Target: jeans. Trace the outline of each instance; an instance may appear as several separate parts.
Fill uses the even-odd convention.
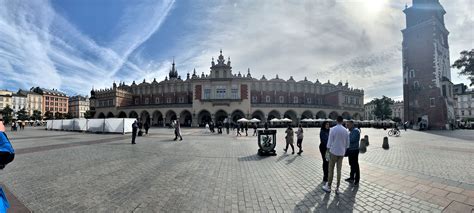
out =
[[[302,149],[302,143],[303,139],[297,139],[297,146],[301,152]]]
[[[325,155],[327,148],[323,146],[319,146],[320,151],[323,162],[322,166],[323,168],[323,181],[326,182],[328,181],[328,166],[329,162],[327,161],[326,160]]]
[[[344,156],[337,156],[331,153],[330,154],[329,168],[328,181],[328,185],[330,188],[333,180],[334,172],[334,168],[337,163],[337,187],[341,186],[340,185],[341,174],[342,164],[342,163]]]
[[[359,182],[360,178],[360,170],[358,160],[359,150],[349,150],[348,156],[349,160],[350,170],[350,178],[355,180],[355,182]]]

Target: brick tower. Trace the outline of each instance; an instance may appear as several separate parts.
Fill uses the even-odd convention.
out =
[[[403,38],[403,79],[404,103],[404,119],[415,125],[415,128],[419,127],[433,129],[447,129],[454,120],[453,97],[450,66],[448,38],[449,33],[445,27],[444,20],[444,15],[446,12],[438,0],[413,0],[413,6],[405,8],[404,12],[406,16],[406,29],[402,30]]]

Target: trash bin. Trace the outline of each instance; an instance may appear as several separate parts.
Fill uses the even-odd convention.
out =
[[[259,147],[258,154],[262,156],[276,156],[276,150],[275,152],[276,142],[276,135],[277,131],[275,130],[258,130],[258,145]]]

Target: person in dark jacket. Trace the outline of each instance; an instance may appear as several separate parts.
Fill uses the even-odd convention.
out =
[[[322,124],[320,132],[320,142],[319,149],[322,157],[323,163],[322,168],[323,166],[323,182],[326,183],[328,182],[328,170],[329,160],[328,162],[325,156],[327,149],[327,144],[329,136],[330,125],[329,122],[326,121],[322,123]]]
[[[347,124],[350,133],[349,134],[349,147],[346,152],[349,159],[350,169],[350,174],[349,178],[345,179],[348,182],[352,183],[356,186],[358,185],[360,178],[360,170],[358,161],[359,149],[360,132],[359,129],[354,127],[354,125],[353,121],[348,121]]]
[[[258,128],[256,123],[254,123],[253,126],[254,132],[252,136],[257,136],[257,130]]]
[[[148,131],[150,127],[150,126],[149,122],[145,122],[144,127],[146,136],[147,134],[148,136]]]
[[[136,119],[132,125],[132,142],[130,143],[135,144],[136,144],[135,141],[137,135],[138,129],[138,121],[137,123]]]
[[[245,128],[244,126],[245,129],[245,133],[247,137],[248,135],[248,123],[245,123]]]

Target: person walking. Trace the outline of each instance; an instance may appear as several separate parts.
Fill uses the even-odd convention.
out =
[[[137,138],[138,124],[136,119],[132,125],[132,142],[130,143],[135,144],[136,144],[135,142],[136,136]]]
[[[328,121],[324,121],[322,124],[320,132],[320,143],[319,148],[323,162],[322,166],[323,168],[323,181],[325,185],[328,181],[328,166],[329,162],[325,157],[327,149],[327,145],[330,129],[330,124]]]
[[[303,133],[303,129],[301,124],[299,124],[298,129],[296,132],[297,138],[297,147],[299,148],[299,152],[296,154],[300,155],[303,151],[302,149]]]
[[[146,136],[147,134],[148,136],[148,131],[150,127],[150,126],[149,122],[145,122],[144,127]]]
[[[252,136],[257,136],[257,125],[255,122],[253,125],[254,132]]]
[[[248,135],[248,123],[245,123],[245,133],[247,137]]]
[[[175,136],[174,141],[176,141],[179,136],[181,142],[182,140],[182,138],[180,128],[180,123],[176,121],[175,126],[174,124],[175,131],[174,129],[175,133]]]
[[[286,147],[284,150],[286,153],[288,149],[289,144],[291,146],[292,150],[292,154],[294,154],[294,144],[293,146],[294,140],[294,132],[291,126],[292,125],[288,125],[288,127],[285,132],[286,134],[286,138],[285,136],[286,142]]]
[[[242,136],[240,132],[241,128],[241,125],[243,124],[239,123],[238,122],[237,131],[237,136]]]
[[[230,125],[228,119],[225,123],[226,133],[229,134],[230,132]]]
[[[337,125],[331,128],[329,134],[327,146],[330,157],[329,162],[328,182],[321,188],[327,192],[331,192],[331,187],[333,179],[334,173],[334,168],[337,163],[337,185],[335,191],[337,195],[339,193],[339,189],[341,176],[342,162],[345,155],[345,152],[348,147],[349,143],[348,138],[349,140],[349,134],[347,129],[343,125],[343,117],[338,115],[337,119]]]
[[[358,186],[360,178],[360,172],[358,160],[359,151],[359,147],[360,133],[359,129],[355,127],[353,121],[348,121],[347,124],[349,131],[349,147],[346,152],[347,157],[348,156],[349,160],[350,170],[350,174],[349,178],[345,179],[346,182],[352,183],[356,186]]]

